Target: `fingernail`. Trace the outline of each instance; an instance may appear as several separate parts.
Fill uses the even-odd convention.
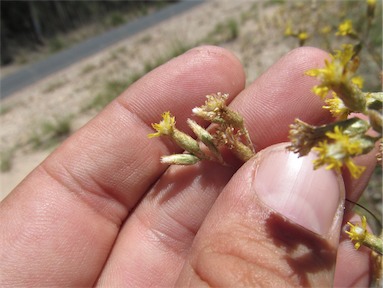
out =
[[[261,201],[275,211],[281,214],[290,220],[316,233],[323,235],[328,233],[333,223],[341,201],[341,188],[343,186],[338,175],[334,171],[321,168],[314,171],[312,162],[316,155],[311,153],[309,155],[298,158],[296,154],[285,150],[286,145],[280,145],[270,147],[259,153],[259,159],[253,184],[256,192]]]

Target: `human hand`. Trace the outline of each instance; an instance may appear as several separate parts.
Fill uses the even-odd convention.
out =
[[[109,287],[190,286],[210,285],[215,286],[332,286],[335,267],[335,286],[368,286],[369,259],[366,251],[355,252],[350,240],[339,243],[344,197],[355,200],[360,196],[372,171],[373,155],[360,156],[359,163],[368,167],[361,179],[353,180],[345,174],[343,183],[333,172],[320,169],[313,172],[310,157],[297,159],[295,155],[285,151],[289,125],[297,117],[312,124],[318,124],[330,121],[330,115],[321,108],[321,100],[309,93],[316,81],[303,75],[306,70],[321,65],[327,54],[315,48],[300,48],[289,53],[244,90],[245,78],[241,64],[230,52],[217,47],[198,47],[156,69],[132,85],[95,118],[66,141],[24,180],[0,205],[0,286],[105,286]],[[178,128],[191,132],[185,124],[192,108],[204,103],[205,95],[219,91],[230,94],[231,107],[242,114],[257,151],[265,149],[238,170],[204,162],[191,166],[166,166],[159,162],[159,157],[181,151],[165,138],[148,139],[147,134],[152,132],[150,124],[159,120],[161,113],[169,110],[176,116]]]

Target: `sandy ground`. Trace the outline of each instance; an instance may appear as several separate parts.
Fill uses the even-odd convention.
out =
[[[220,24],[225,24],[233,18],[237,23],[242,41],[234,41],[221,44],[233,51],[241,59],[248,71],[248,82],[252,80],[285,53],[293,48],[286,45],[267,49],[267,45],[274,45],[269,40],[272,35],[279,39],[283,38],[283,31],[280,27],[281,23],[275,20],[278,10],[274,7],[265,7],[252,1],[227,1],[217,0],[208,2],[182,14],[165,21],[156,26],[114,45],[103,51],[50,76],[31,86],[1,101],[2,112],[0,116],[1,129],[0,134],[0,147],[3,154],[12,153],[12,167],[10,171],[0,173],[0,199],[4,198],[25,176],[50,154],[50,150],[43,151],[31,149],[28,144],[31,137],[39,133],[43,122],[56,120],[64,115],[71,117],[71,131],[75,131],[93,117],[97,111],[88,110],[84,113],[84,108],[97,94],[107,80],[118,80],[127,77],[136,71],[142,70],[145,62],[154,61],[159,57],[166,56],[166,51],[174,49],[181,43],[192,45],[207,37]],[[257,36],[257,42],[252,41]]]

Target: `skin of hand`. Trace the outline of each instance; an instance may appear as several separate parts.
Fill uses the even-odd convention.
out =
[[[374,166],[373,153],[359,158],[357,163],[368,167],[361,179],[353,180],[346,173],[342,177],[326,169],[312,170],[312,155],[300,159],[285,150],[290,123],[297,117],[315,126],[332,120],[331,116],[322,108],[323,102],[309,91],[317,81],[303,74],[306,70],[321,66],[328,55],[319,49],[306,47],[293,50],[276,63],[253,83],[245,88],[245,76],[241,63],[232,53],[220,47],[202,46],[191,50],[152,71],[132,85],[92,120],[63,143],[0,203],[0,287],[80,286],[135,287],[164,286],[264,286],[268,287],[309,286],[324,287],[369,286],[369,251],[355,251],[350,241],[338,237],[350,215],[343,215],[344,197],[356,201],[367,183]],[[165,110],[175,115],[178,129],[191,133],[185,122],[191,113],[191,109],[204,103],[206,95],[220,91],[229,94],[230,107],[242,114],[258,154],[238,169],[205,162],[190,166],[167,166],[159,162],[159,156],[182,152],[167,138],[148,139],[147,134],[153,132],[150,124],[158,121]]]

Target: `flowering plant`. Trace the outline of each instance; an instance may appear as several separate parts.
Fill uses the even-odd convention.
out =
[[[296,153],[300,156],[305,156],[312,150],[317,154],[317,158],[313,161],[314,170],[322,166],[328,169],[333,169],[339,174],[345,167],[353,178],[359,178],[366,168],[353,161],[355,157],[369,153],[378,145],[377,163],[382,163],[383,143],[382,133],[383,129],[383,92],[363,92],[363,78],[356,74],[361,59],[359,55],[364,43],[362,39],[354,28],[351,20],[347,19],[339,25],[336,35],[350,38],[358,42],[354,44],[343,44],[341,49],[335,50],[325,62],[323,68],[315,68],[307,71],[306,75],[317,79],[319,83],[313,87],[312,92],[322,98],[325,104],[323,108],[330,112],[334,118],[333,122],[319,126],[315,126],[298,119],[290,126],[289,138],[291,142],[287,149]],[[197,137],[197,140],[175,128],[175,117],[168,112],[163,113],[161,122],[152,125],[156,132],[148,135],[149,137],[168,136],[187,153],[165,156],[161,156],[161,162],[168,164],[191,165],[203,160],[211,160],[228,166],[220,151],[221,146],[228,148],[242,161],[246,161],[256,154],[242,116],[228,107],[225,103],[229,95],[219,92],[207,96],[205,104],[192,110],[194,115],[215,124],[213,133],[209,132],[191,119],[186,120],[189,126]],[[353,242],[356,249],[363,245],[371,249],[374,253],[378,269],[377,273],[381,274],[383,243],[382,236],[373,235],[367,228],[367,220],[363,215],[361,224],[348,223],[349,230],[345,231]],[[299,39],[301,46],[309,37],[308,33],[304,31],[294,32],[289,22],[285,34]],[[367,0],[367,31],[371,25],[376,4],[376,0]],[[200,146],[201,141],[207,150]]]

